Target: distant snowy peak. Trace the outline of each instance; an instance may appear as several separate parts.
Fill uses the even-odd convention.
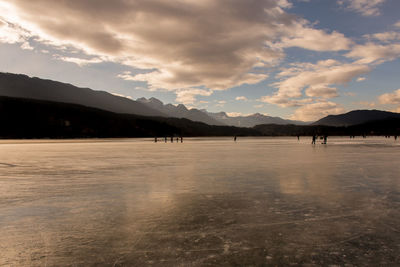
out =
[[[213,113],[205,111],[208,114],[213,117],[217,119],[224,119],[222,120],[230,118],[226,113],[227,112],[223,112]]]
[[[246,116],[231,117],[227,113],[223,111],[214,113],[208,111],[204,109],[199,110],[197,109],[188,109],[185,105],[181,104],[176,105],[168,104],[164,105],[161,101],[153,97],[149,99],[143,98],[136,99],[137,101],[147,105],[152,108],[157,110],[171,117],[186,118],[191,120],[203,122],[212,125],[227,125],[241,127],[253,127],[260,124],[282,124],[280,125],[289,124],[304,125],[308,123],[298,121],[286,120],[279,117],[273,117],[258,113]]]
[[[205,123],[211,125],[224,125],[224,124],[208,115],[208,114],[197,109],[188,109],[184,104],[178,104],[177,106],[170,104],[165,104],[161,101],[153,97],[148,99],[144,98],[137,99],[137,101],[142,103],[164,114],[169,117],[181,118],[185,118],[193,121],[197,121]]]
[[[181,104],[179,104],[176,106],[177,110],[185,112],[189,111],[188,110],[185,105]]]
[[[268,117],[264,115],[259,113],[254,113],[254,114],[247,116],[250,117]]]
[[[254,127],[255,125],[266,124],[278,124],[283,125],[288,124],[303,125],[308,124],[305,122],[289,120],[286,120],[279,117],[273,117],[258,113],[252,114],[253,115],[243,116],[231,117],[224,112],[213,113],[209,112],[207,114],[223,123],[227,125],[241,127]]]

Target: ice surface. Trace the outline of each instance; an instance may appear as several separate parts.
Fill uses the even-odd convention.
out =
[[[400,142],[383,138],[352,139],[342,138],[328,138],[328,144],[311,146],[311,138],[302,137],[299,143],[296,138],[239,138],[236,143],[230,138],[202,138],[184,139],[184,143],[154,143],[152,139],[44,141],[0,141],[0,266],[86,266],[95,265],[136,266],[272,265],[331,265],[362,266],[393,265],[400,262]]]

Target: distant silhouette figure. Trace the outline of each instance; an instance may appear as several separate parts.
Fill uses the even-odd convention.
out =
[[[183,143],[183,137],[181,135],[180,140],[181,138],[181,143]]]
[[[164,137],[165,143],[167,143],[167,137]]]
[[[316,140],[316,135],[313,135],[312,138],[312,144],[315,144]]]
[[[398,136],[396,135],[394,136],[395,142],[397,140]]]
[[[157,137],[155,137],[154,142],[157,143]]]
[[[178,144],[179,140],[179,137],[176,137],[176,141]]]
[[[324,135],[323,138],[323,143],[321,144],[327,144],[327,135]]]
[[[170,141],[171,139],[171,143],[173,143],[173,138],[172,135]]]
[[[298,142],[300,140],[300,136],[298,134],[297,136]]]
[[[237,137],[237,136],[234,136],[234,140],[236,143]]]

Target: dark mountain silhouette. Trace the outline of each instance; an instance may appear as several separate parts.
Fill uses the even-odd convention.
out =
[[[269,136],[311,136],[317,134],[321,134],[326,133],[328,129],[331,136],[336,127],[324,126],[318,126],[304,125],[306,126],[289,124],[288,125],[268,124],[263,124],[261,125],[257,125],[253,128],[259,131],[264,135]]]
[[[330,115],[319,120],[311,124],[314,125],[337,126],[348,126],[360,124],[372,121],[382,120],[392,118],[400,118],[400,113],[396,113],[384,111],[374,110],[356,110],[344,114],[336,115]]]
[[[201,136],[257,136],[261,135],[268,136],[325,135],[343,135],[347,136],[354,135],[400,135],[400,118],[389,118],[346,127],[340,127],[317,125],[280,125],[274,124],[258,125],[253,128],[241,128],[230,126],[212,126],[204,123],[191,121],[186,119],[159,117],[150,117],[128,114],[120,114],[75,104],[64,103],[20,98],[0,97],[0,138],[91,138],[128,137]]]
[[[254,114],[249,116],[233,117],[228,116],[225,112],[213,113],[205,111],[207,110],[188,109],[182,104],[175,106],[171,104],[164,105],[162,102],[155,98],[146,99],[142,98],[136,101],[121,97],[102,91],[97,91],[87,88],[80,88],[69,84],[36,78],[31,78],[25,75],[5,73],[0,73],[0,96],[5,96],[19,98],[24,98],[76,104],[89,107],[101,109],[101,112],[110,111],[115,113],[128,114],[132,114],[144,116],[160,117],[156,121],[161,122],[161,117],[184,118],[188,120],[170,120],[165,118],[162,122],[174,127],[185,129],[186,133],[194,135],[220,135],[224,133],[228,135],[238,130],[235,127],[228,131],[226,127],[217,131],[213,128],[208,128],[201,124],[189,124],[189,120],[198,121],[211,125],[227,125],[241,127],[252,127],[256,125],[261,125],[254,128],[257,130],[263,129],[263,134],[272,135],[297,135],[300,129],[306,134],[309,132],[307,127],[296,128],[295,125],[303,125],[308,123],[303,122],[287,120],[277,117],[272,117],[259,114]],[[370,122],[385,121],[385,123],[380,126],[392,129],[388,124],[393,123],[392,118],[400,118],[400,113],[395,113],[376,110],[356,110],[345,114],[337,115],[330,115],[315,122],[311,126],[321,125],[322,126],[333,126],[337,127],[358,125]],[[337,134],[347,134],[347,130],[345,131],[340,130]],[[144,130],[143,134],[150,135],[151,131]],[[187,125],[191,125],[195,128],[190,131]],[[248,133],[251,135],[257,134],[253,131]],[[379,129],[374,126],[373,132]],[[278,125],[288,125],[284,127],[278,127]],[[240,134],[244,134],[243,130],[239,130]],[[310,128],[311,133],[316,128]],[[121,128],[119,133],[124,133]],[[43,112],[41,119],[45,117]],[[142,116],[141,120],[147,120]],[[207,129],[212,132],[206,132]],[[53,104],[56,106],[61,104]],[[50,112],[47,116],[51,116]],[[267,124],[271,126],[266,127]]]
[[[400,135],[400,118],[391,117],[391,118],[370,121],[365,123],[348,126],[337,126],[315,125],[278,125],[274,124],[258,125],[253,128],[266,136],[308,136],[317,135],[340,136],[351,136],[376,135],[387,136]]]
[[[279,117],[274,117],[268,116],[258,113],[247,116],[230,117],[224,112],[213,113],[202,110],[206,113],[211,117],[225,124],[225,125],[229,125],[239,127],[253,127],[260,124],[275,124],[282,125],[289,124],[302,125],[309,124],[306,122],[287,120],[283,119]]]
[[[162,113],[167,115],[168,117],[183,118],[189,119],[193,121],[197,121],[205,123],[211,125],[225,125],[225,124],[211,117],[207,114],[197,109],[187,109],[182,103],[176,106],[169,104],[164,105],[161,101],[153,97],[148,99],[142,98],[137,99],[137,101],[144,104],[153,109],[157,110]]]
[[[155,98],[140,98],[135,101],[127,98],[114,95],[104,91],[97,91],[87,88],[82,88],[74,86],[70,84],[49,80],[37,78],[32,78],[26,75],[6,73],[0,73],[0,96],[4,96],[34,99],[77,104],[100,109],[117,113],[133,114],[147,116],[158,116],[180,118],[185,118],[193,121],[197,121],[212,125],[227,125],[239,127],[252,127],[258,124],[274,123],[277,124],[306,124],[303,122],[285,120],[278,117],[272,117],[259,114],[254,114],[249,116],[237,117],[229,117],[225,112],[215,113],[210,113],[204,110],[190,109],[181,104],[176,106],[171,104],[164,104],[159,100]]]
[[[91,138],[128,137],[201,136],[253,136],[260,135],[259,131],[249,128],[240,128],[228,126],[212,126],[199,122],[195,122],[185,119],[158,117],[150,117],[128,114],[120,114],[80,105],[31,99],[4,97],[0,97],[0,138]]]
[[[131,100],[127,98],[116,96],[104,91],[97,91],[87,88],[80,88],[69,84],[36,78],[31,78],[25,75],[5,73],[0,73],[0,96],[4,96],[26,98],[78,104],[90,107],[100,108],[101,109],[118,113],[134,114],[148,116],[165,116],[164,114],[157,110],[151,108],[139,102]]]

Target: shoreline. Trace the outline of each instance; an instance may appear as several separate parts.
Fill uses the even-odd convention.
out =
[[[4,139],[0,138],[0,145],[5,144],[30,144],[63,143],[101,143],[124,142],[139,142],[141,141],[150,143],[154,143],[154,137],[104,137],[106,138],[101,137],[97,138],[90,137],[88,138],[24,138],[19,139],[15,138],[10,138]],[[300,142],[306,140],[311,142],[312,136],[300,136],[300,140],[297,140],[297,136],[238,136],[237,142],[240,142],[240,140],[246,140],[253,139],[257,140],[264,139],[286,139]],[[211,141],[213,140],[230,141],[234,142],[233,136],[192,136],[183,138],[185,144],[185,140],[194,141]],[[351,138],[348,136],[344,136],[340,135],[334,136],[328,136],[328,144],[330,139],[351,140],[386,139],[390,140],[394,140],[394,136],[390,136],[390,138],[385,138],[387,137],[379,135],[368,136],[364,138],[361,136],[355,136],[355,138]],[[159,137],[157,144],[158,143],[165,143],[163,137]],[[167,143],[171,143],[169,137]],[[176,143],[175,138],[173,143]],[[316,141],[320,141],[319,139]],[[177,143],[181,143],[180,141]]]

